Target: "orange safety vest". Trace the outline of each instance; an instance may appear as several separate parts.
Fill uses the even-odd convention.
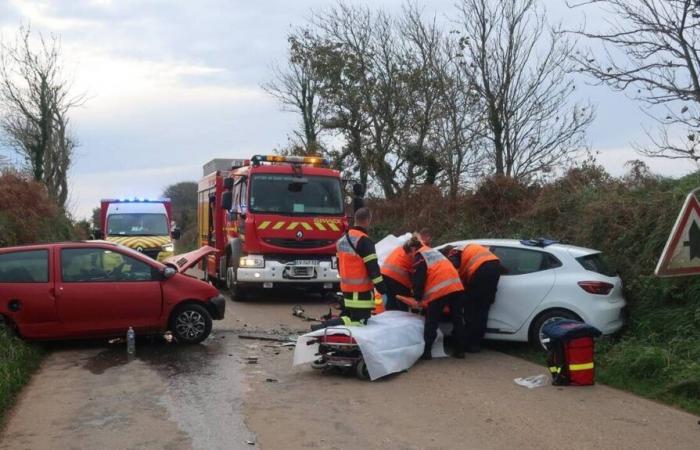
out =
[[[389,277],[406,287],[410,288],[412,284],[411,281],[411,270],[413,263],[411,256],[405,252],[402,246],[401,246],[390,253],[390,254],[385,260],[381,267],[381,274],[384,276]]]
[[[354,250],[362,237],[367,237],[367,235],[359,230],[351,229],[349,232],[339,239],[336,244],[341,291],[346,292],[366,292],[371,291],[375,288],[368,274],[363,258]]]
[[[465,285],[471,280],[475,272],[485,263],[491,261],[499,261],[499,258],[489,251],[486,247],[476,244],[468,244],[462,251],[459,272],[461,279],[465,281]]]
[[[438,251],[425,246],[418,250],[426,262],[427,268],[427,274],[423,298],[423,302],[428,304],[451,293],[464,291],[464,287],[457,271],[451,262]]]

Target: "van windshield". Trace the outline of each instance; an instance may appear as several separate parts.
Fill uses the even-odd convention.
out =
[[[283,214],[316,215],[343,215],[344,209],[340,180],[336,178],[327,176],[304,176],[305,183],[299,183],[299,179],[291,175],[279,174],[256,174],[251,177],[249,206],[250,212]]]
[[[107,235],[130,236],[169,236],[168,220],[166,214],[151,214],[129,213],[127,214],[110,214],[107,219],[108,228]]]

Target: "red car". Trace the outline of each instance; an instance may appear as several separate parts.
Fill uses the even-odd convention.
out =
[[[155,261],[138,252],[116,244],[99,242],[58,243],[6,248],[0,248],[0,317],[23,338],[35,340],[124,336],[129,327],[133,327],[137,334],[155,334],[170,330],[178,342],[198,343],[207,338],[212,328],[212,320],[224,319],[225,299],[215,287],[183,273],[202,258],[217,251],[211,247],[205,247],[190,253],[173,257],[164,264]]]

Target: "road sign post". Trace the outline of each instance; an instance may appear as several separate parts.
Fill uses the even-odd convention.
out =
[[[696,275],[700,274],[700,203],[694,194],[700,189],[699,187],[687,196],[682,208],[664,248],[663,252],[655,270],[655,276],[666,277]]]

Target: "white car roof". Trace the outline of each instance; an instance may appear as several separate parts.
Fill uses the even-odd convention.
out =
[[[575,258],[577,257],[600,253],[600,251],[592,249],[565,244],[553,244],[543,247],[527,245],[522,244],[520,240],[514,239],[490,239],[474,239],[450,242],[450,243],[444,245],[451,245],[461,247],[469,243],[476,243],[488,246],[495,245],[499,245],[511,247],[535,249],[545,249],[553,253],[567,252]]]

